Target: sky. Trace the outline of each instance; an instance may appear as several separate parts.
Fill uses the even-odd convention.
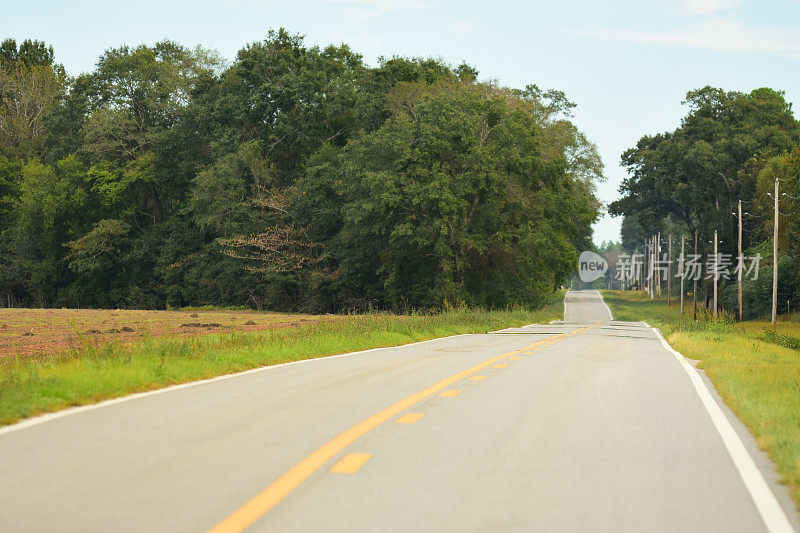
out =
[[[687,110],[681,103],[687,91],[708,85],[746,92],[764,86],[784,91],[797,116],[800,103],[800,0],[533,0],[529,1],[411,0],[162,0],[117,1],[75,0],[71,2],[39,0],[35,2],[14,2],[3,6],[0,37],[35,38],[53,44],[57,58],[72,75],[91,70],[100,54],[108,48],[171,39],[186,45],[213,48],[230,61],[245,43],[262,40],[270,29],[284,28],[305,35],[307,43],[321,45],[347,43],[372,66],[384,55],[437,57],[455,65],[465,61],[479,69],[481,78],[519,89],[533,82],[543,89],[561,89],[578,105],[574,112],[575,122],[598,147],[606,167],[607,181],[598,186],[598,195],[605,204],[616,199],[626,172],[619,164],[620,154],[644,135],[676,129]],[[605,216],[594,225],[594,241],[619,240],[620,219]]]

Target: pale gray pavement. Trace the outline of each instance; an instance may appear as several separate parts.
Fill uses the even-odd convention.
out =
[[[88,410],[0,435],[0,531],[204,531],[229,515],[306,456],[348,428],[401,399],[469,367],[559,333],[569,333],[601,320],[595,327],[507,362],[508,367],[482,369],[483,381],[460,380],[449,388],[463,391],[451,399],[433,395],[407,410],[426,415],[414,424],[383,423],[345,449],[252,526],[251,531],[299,532],[631,531],[764,531],[764,527],[750,496],[684,369],[644,323],[614,322],[597,292],[569,292],[564,323],[511,329],[491,334],[458,336],[426,343],[283,366]],[[774,469],[739,422],[724,408],[796,528],[798,519],[785,487],[776,484]],[[355,474],[329,472],[337,460],[350,451],[372,455]]]

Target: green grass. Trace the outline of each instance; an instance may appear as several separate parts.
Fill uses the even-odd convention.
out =
[[[687,357],[698,360],[724,400],[753,433],[760,447],[768,453],[777,466],[784,482],[790,487],[793,497],[800,510],[800,350],[799,324],[781,321],[774,331],[769,322],[757,321],[738,323],[727,313],[716,321],[702,309],[697,323],[692,319],[691,306],[685,306],[685,314],[681,315],[676,304],[668,308],[664,300],[651,301],[644,293],[603,291],[603,295],[617,320],[643,320],[660,329],[670,344]]]
[[[521,308],[493,311],[477,309],[453,309],[434,314],[391,315],[387,314],[352,315],[293,328],[189,337],[163,337],[130,344],[87,345],[60,355],[38,358],[0,358],[0,425],[10,424],[25,417],[171,385],[269,365],[378,347],[392,346],[463,333],[479,333],[536,322],[544,322],[562,318],[563,292],[557,292],[550,303],[537,311]]]

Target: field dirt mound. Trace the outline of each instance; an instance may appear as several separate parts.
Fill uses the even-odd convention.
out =
[[[99,345],[115,341],[135,341],[144,337],[179,336],[192,336],[235,331],[255,331],[311,324],[321,320],[322,316],[252,311],[248,310],[220,311],[99,310],[93,309],[33,309],[5,308],[0,310],[0,357],[57,354],[69,349],[78,347],[87,342]]]

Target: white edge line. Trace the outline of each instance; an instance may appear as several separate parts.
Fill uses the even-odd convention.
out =
[[[245,375],[287,366],[307,363],[315,361],[345,357],[382,350],[412,346],[440,340],[476,334],[467,333],[431,339],[401,345],[380,347],[353,352],[324,356],[314,357],[272,365],[263,366],[238,372],[226,374],[210,378],[182,383],[144,392],[135,393],[120,397],[102,401],[98,403],[73,407],[24,419],[18,422],[0,428],[0,435],[28,428],[61,418],[87,411],[173,391],[213,382],[221,381]]]
[[[711,394],[696,368],[690,364],[684,356],[670,346],[664,338],[659,329],[652,327],[663,346],[672,353],[687,373],[701,401],[723,441],[724,445],[754,502],[767,530],[771,533],[791,533],[795,531],[789,520],[763,476],[745,447],[742,441]]]
[[[598,294],[600,295],[601,299],[601,301],[606,308],[607,309],[610,318],[608,319],[612,321],[614,320],[613,315],[608,305],[605,301],[602,295],[598,289]]]

